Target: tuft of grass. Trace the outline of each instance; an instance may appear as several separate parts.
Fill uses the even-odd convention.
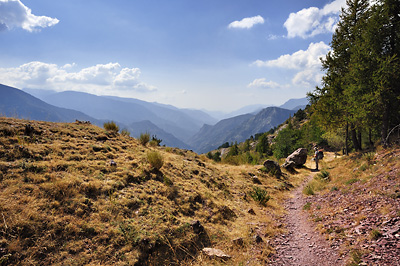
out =
[[[321,180],[328,181],[330,180],[330,174],[327,170],[323,169],[321,172],[316,175],[316,178]]]
[[[351,262],[347,265],[349,266],[358,266],[362,261],[362,256],[363,254],[361,250],[359,249],[355,249],[350,252]]]
[[[260,204],[264,206],[265,206],[267,202],[272,198],[269,196],[267,191],[258,187],[253,187],[253,191],[250,192],[250,196],[256,201]]]
[[[311,208],[311,202],[307,202],[303,207],[303,210],[310,210]]]
[[[348,180],[344,183],[347,185],[351,185],[359,181],[360,180],[356,178],[352,178]]]
[[[376,240],[380,238],[381,236],[382,238],[382,233],[377,229],[373,229],[373,231],[372,229],[370,233],[370,237],[372,240]]]
[[[109,121],[111,122],[105,122],[103,125],[104,129],[111,132],[116,133],[120,132],[119,131],[119,126],[113,121]]]
[[[305,186],[303,190],[303,193],[306,195],[311,196],[315,194],[313,186],[310,184],[309,184]]]
[[[164,161],[162,156],[159,152],[155,151],[151,151],[147,153],[147,160],[152,168],[158,170],[160,170],[163,165]]]
[[[144,146],[150,141],[150,133],[146,132],[147,133],[141,133],[139,139],[140,144]]]
[[[374,160],[375,154],[374,152],[369,152],[364,154],[363,153],[362,158],[368,163],[366,164],[371,165],[376,161]]]
[[[130,133],[127,129],[123,129],[121,132],[122,137],[123,136],[130,137]]]

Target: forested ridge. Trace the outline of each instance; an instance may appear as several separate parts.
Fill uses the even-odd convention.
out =
[[[368,136],[370,143],[379,138],[384,146],[388,144],[390,131],[400,123],[399,111],[400,107],[399,53],[400,49],[399,41],[400,35],[400,0],[378,0],[371,5],[369,0],[347,0],[347,8],[343,9],[340,17],[340,21],[332,38],[331,51],[322,59],[323,68],[326,72],[321,85],[308,94],[313,110],[313,115],[317,118],[319,123],[325,130],[336,133],[342,132],[346,135],[346,152],[349,145],[347,139],[351,139],[352,145],[355,150],[362,150],[362,136]]]

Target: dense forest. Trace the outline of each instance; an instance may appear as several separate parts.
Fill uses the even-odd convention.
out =
[[[308,95],[313,107],[313,115],[318,119],[318,123],[329,132],[336,133],[344,132],[347,152],[351,143],[354,150],[362,150],[363,136],[367,136],[369,144],[380,138],[382,144],[386,146],[390,140],[390,130],[396,127],[400,122],[400,78],[399,74],[400,64],[399,60],[400,44],[400,0],[383,0],[373,1],[373,5],[370,0],[347,0],[347,8],[342,10],[339,23],[333,36],[331,44],[331,50],[322,61],[325,72],[321,85]]]

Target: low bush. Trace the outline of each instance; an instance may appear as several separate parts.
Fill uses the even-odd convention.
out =
[[[315,178],[325,181],[329,181],[330,179],[330,173],[328,171],[324,170],[323,170],[315,176],[317,177]]]
[[[313,186],[309,184],[310,185],[305,186],[303,190],[303,193],[306,195],[310,196],[315,194]]]
[[[139,139],[140,144],[141,144],[145,146],[150,140],[150,134],[146,132],[147,133],[141,133]]]
[[[121,131],[121,135],[129,137],[130,136],[130,132],[126,129],[124,129]]]
[[[256,201],[262,205],[265,206],[267,202],[272,198],[269,196],[267,191],[258,187],[253,187],[253,191],[250,192],[250,196]]]
[[[156,151],[152,151],[147,153],[147,159],[150,165],[153,169],[160,170],[164,163],[162,155],[158,152]]]
[[[111,132],[116,133],[120,132],[119,131],[119,126],[113,121],[109,121],[111,122],[105,122],[103,125],[104,129]]]

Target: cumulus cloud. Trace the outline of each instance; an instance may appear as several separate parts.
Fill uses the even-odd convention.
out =
[[[57,18],[53,18],[45,16],[37,16],[33,14],[31,9],[27,7],[19,0],[0,0],[0,31],[16,28],[21,28],[30,32],[37,30],[40,28],[50,27],[56,25],[59,21]]]
[[[318,43],[311,43],[307,50],[300,50],[292,54],[281,55],[278,59],[265,61],[257,60],[253,64],[260,67],[266,66],[267,67],[277,67],[291,69],[295,69],[312,68],[316,66],[321,66],[320,58],[326,55],[330,48],[330,47],[322,41]]]
[[[155,87],[148,85],[140,80],[140,68],[122,68],[119,63],[100,64],[75,71],[71,70],[76,67],[75,64],[67,64],[61,67],[55,64],[50,64],[36,61],[27,63],[15,68],[0,68],[0,79],[2,83],[21,88],[36,88],[58,90],[58,91],[67,90],[75,90],[84,91],[101,95],[111,92],[121,92],[134,91],[147,92],[154,91]]]
[[[341,8],[346,6],[346,0],[336,0],[326,5],[321,9],[314,7],[306,8],[301,10],[296,13],[291,13],[286,21],[285,20],[284,26],[287,30],[288,34],[287,35],[288,38],[292,38],[297,37],[306,38],[325,33],[332,33],[335,29],[338,21]]]
[[[254,25],[258,24],[262,24],[264,23],[264,19],[260,15],[252,17],[244,18],[242,20],[233,22],[228,25],[228,28],[233,28],[248,29],[252,28]]]
[[[246,86],[249,88],[262,88],[269,89],[282,87],[277,83],[272,81],[268,81],[264,78],[259,78],[261,79],[255,79],[255,80]]]
[[[321,63],[320,58],[325,56],[331,48],[322,41],[318,43],[311,43],[307,50],[300,50],[292,54],[283,55],[276,59],[266,61],[258,60],[251,64],[260,67],[274,67],[288,69],[297,71],[297,73],[292,80],[293,84],[308,86],[310,85],[317,84],[320,82],[322,76],[321,69]]]

